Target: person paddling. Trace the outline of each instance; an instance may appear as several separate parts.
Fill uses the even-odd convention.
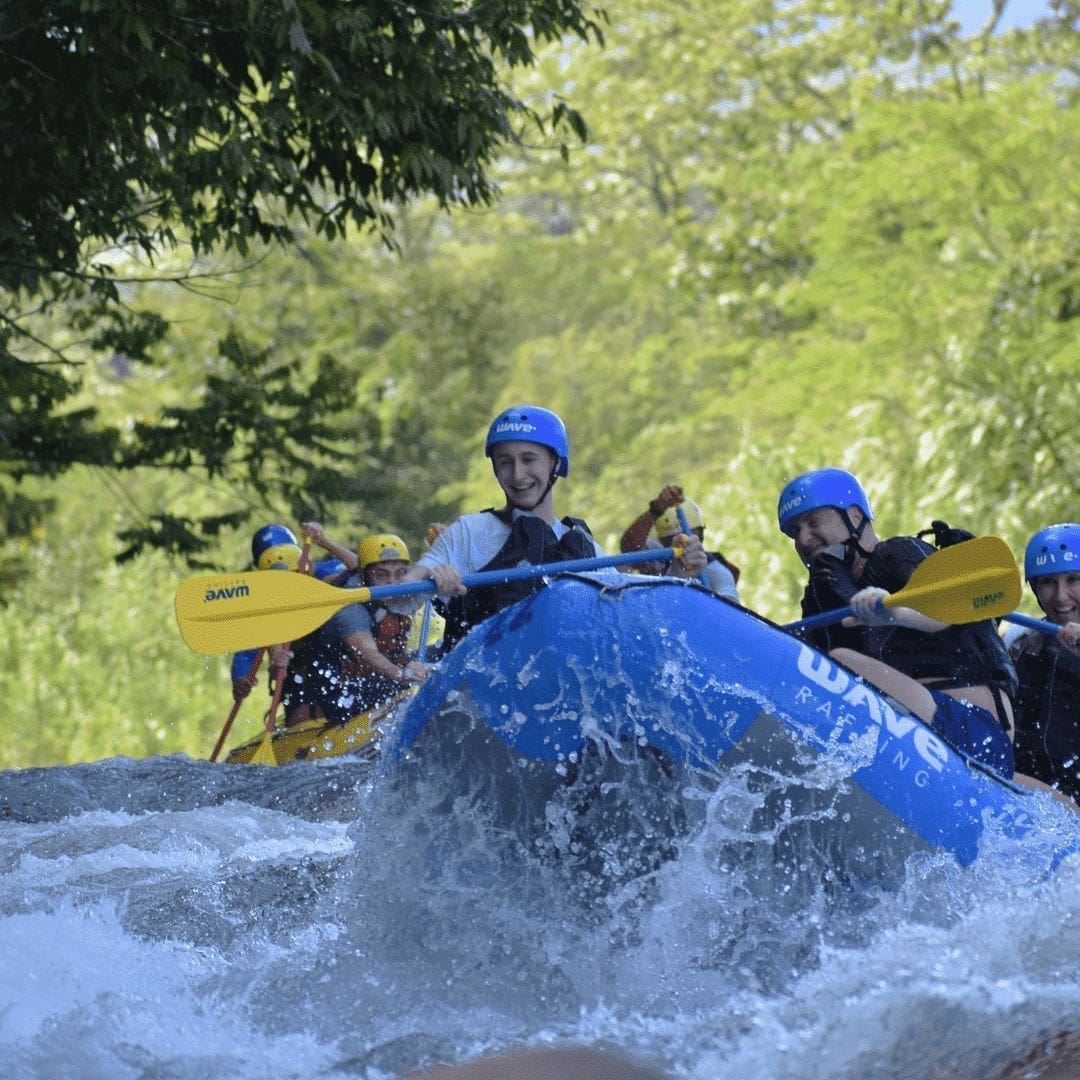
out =
[[[412,657],[408,648],[413,612],[422,602],[422,595],[411,595],[379,601],[358,602],[343,608],[312,636],[315,641],[311,666],[321,707],[331,723],[345,723],[353,717],[380,706],[409,687],[427,679],[431,668]],[[366,587],[393,585],[403,580],[412,562],[406,542],[394,534],[376,534],[366,537],[357,548],[356,561]]]
[[[684,500],[684,492],[682,486],[675,484],[667,484],[662,488],[654,499],[650,500],[647,508],[626,528],[620,539],[620,552],[639,551],[659,547],[659,541],[650,535],[657,523],[666,512],[678,506]],[[632,572],[647,575],[663,575],[666,564],[662,562],[647,562],[632,568]]]
[[[673,560],[665,565],[664,575],[685,578],[698,577],[715,595],[738,604],[740,601],[737,586],[740,569],[729,561],[718,551],[705,551],[706,564],[702,573],[694,574],[687,570],[679,560]],[[689,527],[691,536],[696,537],[703,545],[705,525],[701,509],[693,500],[685,499],[679,506],[670,509],[656,521],[655,532],[661,545],[666,548],[673,546],[683,533],[683,522]]]
[[[325,718],[317,684],[319,676],[313,665],[316,637],[311,634],[290,643],[270,646],[267,650],[272,687],[278,676],[282,678],[282,707],[287,727],[310,720]],[[256,569],[282,569],[294,571],[299,569],[301,549],[292,531],[284,525],[268,524],[257,530],[252,539],[252,558]],[[306,542],[316,544],[332,557],[307,565],[304,572],[332,584],[342,586],[359,564],[356,553],[330,539],[318,522],[304,522],[301,529]],[[261,658],[262,650],[248,650],[234,655],[232,666],[234,697],[238,702],[247,696],[257,676],[257,659]]]
[[[313,636],[309,635],[288,643],[271,646],[268,651],[272,688],[280,681],[280,699],[286,728],[323,716],[317,701],[310,668],[310,658]],[[264,550],[257,561],[259,570],[285,570],[319,577],[318,566],[302,557],[302,549],[296,544],[279,544]],[[323,569],[323,575],[333,572],[333,565]],[[305,549],[310,543],[310,537],[305,536]]]
[[[604,555],[586,523],[578,517],[556,517],[553,490],[558,479],[568,477],[570,465],[569,439],[563,420],[553,411],[534,405],[518,405],[502,411],[490,424],[484,447],[506,501],[503,507],[460,516],[440,534],[407,576],[407,580],[433,579],[444,606],[446,625],[444,648],[449,648],[477,623],[544,586],[542,580],[532,579],[465,590],[462,575],[517,566],[523,563],[538,565]],[[706,563],[700,539],[689,537],[680,562],[692,573],[699,573]]]
[[[1020,634],[1009,648],[1020,680],[1016,704],[1015,758],[1017,767],[1080,802],[1080,523],[1061,523],[1045,527],[1034,534],[1025,548],[1024,574],[1046,619],[1059,627],[1056,637],[1033,630]]]
[[[992,620],[952,626],[906,607],[881,608],[881,600],[904,587],[916,567],[935,550],[930,543],[903,535],[880,541],[875,532],[870,502],[854,475],[835,467],[803,473],[784,486],[778,501],[778,522],[810,572],[802,603],[804,617],[850,605],[853,615],[839,624],[808,631],[808,641],[900,702],[957,748],[1007,778],[1015,773],[1011,736],[1017,673]]]
[[[256,530],[251,539],[252,566],[256,569],[297,569],[301,550],[294,533],[287,526],[276,523],[269,523]],[[253,649],[239,652],[233,655],[231,663],[231,679],[234,702],[239,703],[247,698],[257,679],[258,668],[265,650]]]
[[[666,485],[648,507],[624,532],[620,541],[620,551],[637,551],[652,547],[670,548],[683,531],[682,517],[694,536],[704,543],[704,519],[699,505],[684,496],[682,488],[677,485]],[[740,603],[737,585],[740,570],[720,553],[711,551],[705,553],[707,562],[701,578],[703,583],[717,596]],[[678,560],[644,564],[639,572],[686,579],[698,576],[688,572]],[[648,534],[655,531],[655,539]]]

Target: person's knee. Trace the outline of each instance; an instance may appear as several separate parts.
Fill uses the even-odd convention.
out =
[[[852,671],[894,701],[926,723],[931,723],[935,709],[933,697],[925,686],[906,674],[877,659],[846,647],[838,647],[829,653],[830,658]]]
[[[859,670],[865,657],[864,655],[852,649],[845,647],[837,647],[829,652],[829,657],[838,663],[855,670]]]

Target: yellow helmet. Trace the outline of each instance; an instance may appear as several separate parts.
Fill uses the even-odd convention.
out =
[[[684,498],[683,502],[675,507],[668,508],[657,520],[655,530],[657,537],[662,540],[666,537],[683,531],[679,519],[678,510],[682,509],[691,530],[704,528],[703,518],[699,506],[691,500]]]
[[[400,537],[392,534],[377,534],[367,537],[362,541],[357,550],[360,570],[363,570],[374,563],[388,561],[398,561],[411,562],[411,557],[406,544]]]
[[[302,552],[300,547],[295,544],[279,544],[267,548],[260,554],[257,565],[260,570],[277,569],[298,570]]]

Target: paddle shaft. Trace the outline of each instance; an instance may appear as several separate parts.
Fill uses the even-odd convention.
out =
[[[674,548],[662,548],[579,559],[540,565],[525,565],[490,571],[483,571],[464,575],[462,581],[465,588],[471,588],[537,578],[553,574],[582,572],[654,561],[670,560],[678,556]],[[434,581],[427,579],[414,582],[405,582],[350,591],[359,595],[351,602],[438,591]]]
[[[1051,636],[1057,636],[1060,629],[1059,625],[1052,623],[1047,620],[1040,619],[1017,612],[1003,615],[1003,619],[1018,625],[1037,630]]]
[[[234,701],[220,734],[209,757],[209,762],[216,762],[233,723],[245,698]],[[265,648],[260,648],[246,676],[254,682],[254,678],[258,670],[265,652]]]
[[[852,610],[849,606],[816,614],[785,625],[785,629],[796,633],[825,626],[833,625],[852,614]],[[880,601],[876,608],[884,611],[887,607]],[[886,599],[895,599],[892,596]]]

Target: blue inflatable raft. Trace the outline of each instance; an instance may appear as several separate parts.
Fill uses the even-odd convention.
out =
[[[535,812],[592,759],[607,763],[634,759],[650,763],[646,786],[678,796],[688,779],[704,785],[736,769],[764,794],[752,811],[760,821],[814,821],[813,831],[796,842],[844,846],[847,864],[859,863],[858,875],[881,876],[868,865],[895,864],[914,851],[948,851],[964,866],[974,862],[987,831],[1020,838],[1033,834],[1032,795],[963,758],[930,729],[856,676],[773,623],[713,596],[694,583],[614,574],[608,576],[565,576],[477,627],[445,658],[396,725],[384,733],[383,762],[396,770],[432,755],[446,756],[462,784],[506,805],[508,819]],[[602,792],[609,763],[592,771]]]

